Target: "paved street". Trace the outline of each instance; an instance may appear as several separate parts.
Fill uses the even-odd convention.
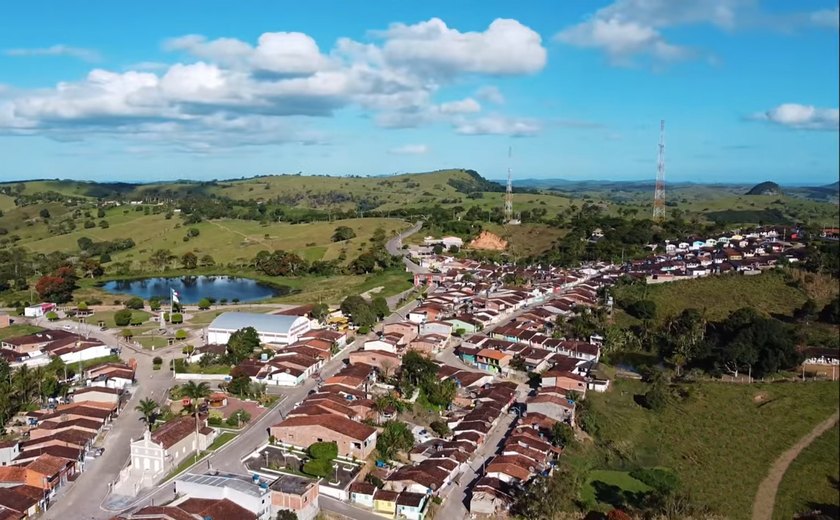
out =
[[[110,345],[120,344],[123,349],[122,355],[124,359],[133,358],[137,360],[136,380],[137,384],[131,389],[133,393],[120,416],[113,422],[111,431],[105,436],[104,455],[86,463],[86,469],[75,482],[61,490],[57,498],[44,516],[48,519],[69,518],[77,519],[98,518],[110,517],[99,509],[99,504],[107,495],[109,482],[114,482],[128,459],[130,440],[141,435],[146,425],[140,420],[140,414],[134,408],[139,400],[147,397],[160,401],[173,382],[171,373],[167,368],[169,359],[181,351],[172,348],[167,352],[153,352],[127,346],[114,335],[99,331],[96,327],[82,325],[78,332],[94,337]],[[156,354],[164,358],[164,369],[156,371],[152,369],[152,359]],[[58,322],[58,326],[69,324],[75,326],[74,322]]]

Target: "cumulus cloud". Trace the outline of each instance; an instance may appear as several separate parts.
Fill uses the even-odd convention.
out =
[[[101,56],[96,50],[70,46],[62,44],[59,44],[48,47],[42,48],[18,48],[8,49],[4,51],[4,55],[18,57],[43,56],[66,56],[90,62],[95,62],[100,60]]]
[[[547,53],[537,32],[512,19],[495,19],[485,32],[463,32],[450,28],[439,17],[412,25],[393,24],[385,31],[373,33],[385,40],[382,50],[384,59],[394,65],[415,68],[437,76],[457,74],[466,72],[493,75],[514,75],[535,73],[543,69],[546,63]]]
[[[402,146],[393,148],[389,150],[389,153],[397,155],[422,155],[428,153],[429,149],[427,145],[423,144],[410,144]]]
[[[670,0],[617,0],[598,10],[585,20],[562,30],[554,36],[555,40],[572,46],[602,50],[612,64],[621,66],[634,65],[638,57],[645,57],[657,63],[667,63],[702,56],[714,63],[715,57],[701,51],[669,41],[664,34],[667,30],[680,26],[709,25],[727,31],[745,27],[755,27],[786,31],[806,27],[820,26],[838,28],[838,9],[828,9],[812,12],[802,12],[772,13],[761,10],[756,0],[705,0],[694,2],[681,2]]]
[[[481,110],[481,105],[475,100],[471,98],[466,98],[466,99],[442,103],[439,107],[440,112],[444,114],[457,114],[476,113]]]
[[[541,128],[540,124],[536,121],[532,119],[509,118],[496,115],[469,120],[462,120],[455,123],[455,130],[458,134],[467,135],[508,135],[514,137],[526,137],[533,136],[540,132]]]
[[[505,99],[504,96],[498,88],[494,86],[483,86],[478,89],[475,94],[478,98],[487,102],[499,105],[505,103]]]
[[[354,107],[372,115],[376,124],[394,129],[439,122],[456,125],[455,119],[479,112],[482,106],[473,97],[436,104],[434,98],[443,88],[487,76],[532,74],[545,65],[546,53],[536,32],[514,20],[496,20],[483,32],[460,32],[435,19],[412,25],[394,24],[367,43],[344,38],[324,53],[311,36],[297,32],[266,32],[254,44],[233,38],[208,39],[201,35],[186,35],[164,41],[164,50],[181,55],[182,60],[173,64],[143,63],[122,72],[94,68],[82,80],[59,82],[54,88],[8,92],[0,102],[0,132],[38,134],[58,139],[79,139],[89,135],[129,135],[136,139],[187,140],[198,149],[209,143],[219,146],[247,143],[295,141],[323,142],[323,134],[314,140],[301,132],[300,118],[330,116],[344,107]],[[507,125],[516,134],[526,134],[529,130]],[[499,132],[465,131],[470,134]],[[225,134],[243,134],[224,139]],[[266,135],[261,139],[257,129]]]
[[[840,111],[836,108],[820,108],[810,105],[805,105],[793,103],[785,103],[760,114],[755,114],[752,119],[769,122],[787,127],[796,129],[837,131],[840,126]]]

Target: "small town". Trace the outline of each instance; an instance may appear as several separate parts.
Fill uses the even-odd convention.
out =
[[[509,511],[516,491],[537,478],[550,476],[567,443],[582,434],[575,416],[588,393],[608,391],[616,371],[604,371],[599,362],[605,337],[567,326],[582,317],[612,311],[611,287],[622,277],[645,277],[648,283],[734,271],[747,264],[757,270],[773,268],[780,259],[796,262],[800,248],[794,237],[784,242],[773,228],[690,243],[665,244],[665,253],[624,265],[598,263],[570,269],[489,264],[444,254],[418,256],[415,249],[396,249],[416,284],[392,309],[384,302],[351,296],[335,309],[305,306],[267,306],[258,312],[220,311],[210,323],[155,355],[118,331],[84,322],[95,310],[83,305],[72,309],[47,302],[25,308],[22,317],[2,316],[1,324],[45,325],[39,332],[3,339],[0,352],[13,385],[43,405],[5,416],[4,430],[13,438],[2,442],[0,507],[26,516],[58,509],[72,515],[91,508],[72,488],[96,485],[108,487],[101,507],[126,520],[197,514],[207,518],[269,519],[284,511],[312,520],[324,509],[351,518],[429,518],[492,517]],[[808,355],[811,363],[838,366],[838,356],[815,350]],[[125,466],[103,464],[103,452],[125,453]],[[53,398],[40,382],[48,371],[61,391]],[[192,306],[180,304],[173,290],[173,309],[188,316]],[[150,316],[165,329],[165,310]],[[203,343],[186,345],[186,339],[204,339]],[[425,241],[446,244],[452,237]]]
[[[646,0],[425,2],[141,2],[29,0],[4,4],[0,31],[0,520],[840,520],[840,11],[837,0]]]

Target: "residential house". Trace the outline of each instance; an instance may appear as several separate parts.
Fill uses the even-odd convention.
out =
[[[377,434],[376,429],[348,418],[333,414],[289,417],[277,424],[270,427],[270,433],[278,442],[302,448],[306,448],[316,442],[336,442],[339,455],[346,457],[355,457],[359,459],[366,459],[372,452],[375,447]]]
[[[476,366],[481,369],[497,374],[506,373],[512,359],[512,355],[493,349],[485,348],[476,353]]]
[[[313,520],[317,515],[319,511],[318,499],[319,495],[319,487],[317,482],[310,479],[292,475],[282,475],[271,483],[269,487],[271,494],[271,511],[274,516],[281,510],[288,510],[294,512],[299,520]]]
[[[173,487],[176,494],[185,496],[191,499],[211,500],[227,499],[250,512],[259,520],[269,520],[277,515],[272,513],[271,495],[268,485],[259,480],[246,476],[224,473],[211,473],[203,474],[187,473],[178,477],[174,482]]]

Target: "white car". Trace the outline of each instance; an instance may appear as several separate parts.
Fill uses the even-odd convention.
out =
[[[65,330],[69,331],[73,329],[74,328],[70,325],[64,325],[62,328]]]

